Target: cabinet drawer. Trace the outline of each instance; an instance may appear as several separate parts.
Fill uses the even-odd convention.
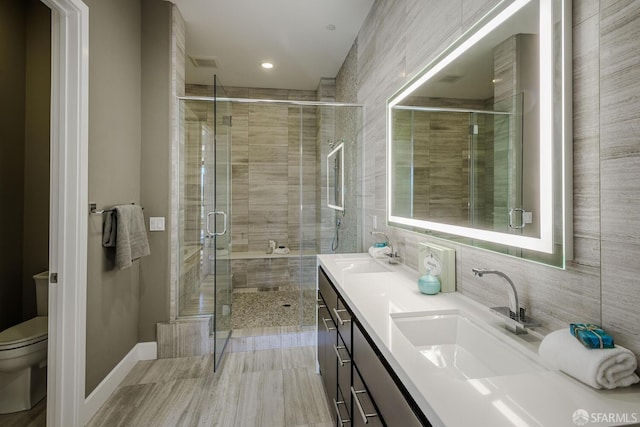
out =
[[[419,419],[408,402],[409,397],[404,395],[366,338],[359,324],[356,323],[353,328],[353,362],[361,376],[368,392],[383,419],[388,426],[418,427],[423,425],[431,426],[422,414],[423,421]]]
[[[322,299],[323,299],[331,317],[336,324],[337,322],[335,311],[337,308],[337,301],[338,299],[337,294],[330,282],[328,278],[324,272],[321,267],[318,267],[318,290]]]
[[[352,371],[352,362],[350,353],[347,350],[339,334],[338,336],[338,342],[334,349],[337,365],[338,388],[341,390],[343,399],[345,401],[345,405],[349,413],[352,414],[351,395],[350,391]]]
[[[333,332],[333,335],[336,335],[337,327],[334,321],[330,315],[330,313],[326,305],[319,305],[318,310],[318,334],[329,333]]]
[[[352,412],[353,426],[384,426],[383,422],[365,386],[363,381],[355,367],[353,370],[353,383],[350,392],[353,403],[352,404]]]
[[[351,426],[352,421],[350,417],[346,403],[340,389],[338,389],[337,398],[333,400],[333,407],[332,411],[335,416],[334,418],[338,427],[342,427]]]
[[[338,328],[338,331],[344,342],[344,344],[349,352],[350,354],[352,351],[352,315],[347,309],[342,299],[338,297],[336,311],[334,312],[336,319],[336,324]]]
[[[337,341],[337,329],[331,318],[327,309],[321,302],[318,306],[317,330],[318,356],[318,363],[325,391],[329,402],[331,402],[336,399],[337,387],[337,361],[334,351]]]

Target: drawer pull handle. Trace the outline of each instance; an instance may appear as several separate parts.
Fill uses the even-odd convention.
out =
[[[323,323],[327,331],[331,331],[336,329],[335,327],[331,328],[327,325],[327,321],[333,319],[327,318],[322,318]]]
[[[345,349],[345,346],[339,346],[333,345],[335,353],[336,353],[340,366],[344,366],[346,363],[350,363],[352,361],[349,359],[342,359],[339,350],[344,349]]]
[[[345,324],[346,323],[351,322],[351,319],[342,319],[339,313],[343,312],[347,312],[347,310],[345,309],[339,309],[333,308],[333,311],[337,318],[341,326]]]
[[[351,392],[354,398],[354,400],[363,420],[365,424],[368,424],[368,418],[377,417],[378,417],[378,413],[373,413],[367,414],[364,410],[362,405],[358,397],[359,394],[364,394],[368,393],[365,390],[357,391],[351,385]]]
[[[338,401],[337,402],[335,398],[333,400],[334,406],[338,421],[338,423],[340,427],[344,427],[345,423],[350,423],[350,419],[342,420],[338,405],[346,405],[344,401]]]

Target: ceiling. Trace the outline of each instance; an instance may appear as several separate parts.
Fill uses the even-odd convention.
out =
[[[317,89],[320,78],[336,76],[364,21],[369,12],[374,0],[171,0],[176,4],[186,23],[186,83],[212,85],[214,73],[224,86],[234,86],[310,90]],[[205,66],[195,67],[191,58],[214,60],[216,67]],[[275,63],[275,68],[268,70],[262,69],[260,65],[264,60]],[[328,26],[336,28],[331,31]]]

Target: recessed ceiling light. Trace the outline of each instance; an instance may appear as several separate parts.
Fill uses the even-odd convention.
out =
[[[337,27],[333,24],[328,24],[325,28],[330,31],[334,31],[336,28]]]
[[[265,61],[261,63],[261,67],[265,69],[270,69],[274,68],[274,64],[271,62]]]

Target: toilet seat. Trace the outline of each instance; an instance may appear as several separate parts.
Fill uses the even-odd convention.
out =
[[[33,318],[0,332],[0,352],[28,346],[47,340],[48,336],[48,316],[38,316]]]

